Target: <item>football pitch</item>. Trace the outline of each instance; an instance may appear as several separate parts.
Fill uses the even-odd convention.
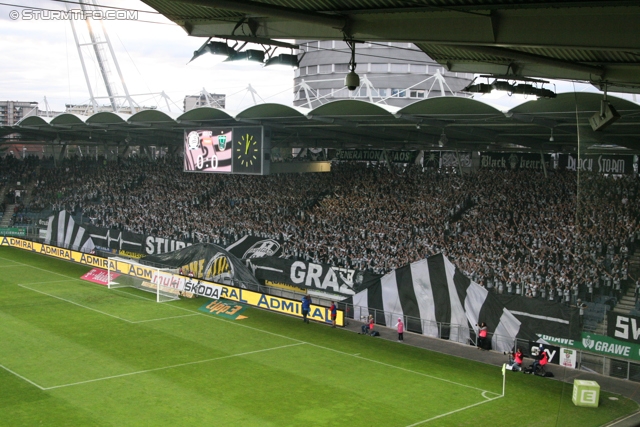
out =
[[[156,304],[154,295],[130,288],[110,289],[79,279],[89,268],[16,249],[0,247],[0,426],[8,426],[384,426],[598,426],[636,411],[639,405],[628,399],[602,391],[599,408],[576,408],[571,401],[572,384],[507,371],[505,395],[500,368],[313,323],[307,325],[299,319],[252,308],[245,309],[243,320],[231,320],[197,310],[209,301],[203,298]]]

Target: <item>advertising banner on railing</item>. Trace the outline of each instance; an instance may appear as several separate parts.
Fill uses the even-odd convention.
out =
[[[563,347],[560,351],[560,365],[568,368],[577,369],[577,351],[574,349],[565,348]]]
[[[390,150],[385,153],[381,150],[361,150],[356,149],[352,150],[336,150],[334,160],[369,161],[386,161],[388,160],[393,163],[414,163],[417,156],[418,151],[402,151]]]
[[[547,355],[549,363],[556,364],[560,364],[561,356],[561,352],[560,347],[548,344],[543,345],[543,350]],[[541,344],[537,342],[529,341],[529,347],[528,352],[524,353],[528,356],[532,356],[530,357],[535,359],[533,353],[535,348],[539,348]],[[539,350],[534,351],[538,352]]]
[[[550,154],[544,154],[542,158],[540,154],[532,153],[513,153],[481,152],[480,167],[484,169],[494,169],[517,170],[522,169],[539,170],[543,170],[543,165],[542,160],[544,157],[544,162],[546,169],[551,169],[552,167]]]
[[[22,237],[26,237],[27,233],[27,229],[24,227],[0,227],[0,235],[9,236]]]
[[[587,332],[582,332],[582,340],[577,340],[563,339],[543,334],[539,334],[540,338],[550,343],[554,343],[584,351],[601,354],[616,358],[627,358],[635,360],[640,360],[640,344],[633,344],[635,343],[621,341],[614,338]]]
[[[633,174],[633,169],[634,155],[594,154],[583,154],[579,156],[575,154],[561,154],[558,158],[558,166],[560,170],[567,170],[576,171],[581,170],[605,174]]]
[[[169,283],[179,286],[183,282],[185,292],[195,293],[199,295],[210,296],[218,290],[219,297],[260,308],[302,318],[301,302],[280,297],[262,294],[258,292],[195,279],[187,279],[178,275],[173,275],[176,279],[171,279]],[[0,246],[7,246],[21,249],[32,252],[39,253],[93,267],[111,270],[118,273],[133,276],[153,283],[155,269],[120,260],[115,260],[30,241],[13,237],[0,237]],[[308,318],[322,323],[331,323],[329,307],[312,304]],[[337,310],[336,326],[344,326],[344,311]]]

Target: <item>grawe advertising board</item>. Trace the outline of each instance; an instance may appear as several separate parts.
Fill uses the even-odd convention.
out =
[[[0,246],[8,246],[46,255],[92,267],[111,270],[117,273],[136,277],[153,283],[155,269],[119,260],[108,259],[93,255],[12,237],[1,237]],[[241,303],[268,310],[295,316],[302,318],[301,301],[267,295],[244,289],[198,280],[185,281],[184,276],[174,275],[176,279],[170,281],[177,283],[184,282],[184,291],[210,297],[216,292],[218,298],[223,298]],[[320,322],[331,323],[328,307],[321,306],[312,304],[308,318]],[[344,314],[343,310],[338,310],[336,321],[337,326],[344,326]],[[154,280],[159,280],[157,274]]]
[[[640,345],[597,334],[582,332],[582,340],[576,340],[564,339],[542,334],[537,334],[543,339],[548,342],[558,344],[567,347],[605,355],[616,358],[626,358],[640,361]]]

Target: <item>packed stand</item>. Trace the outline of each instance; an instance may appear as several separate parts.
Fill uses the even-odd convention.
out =
[[[638,180],[633,177],[614,178],[585,173],[580,174],[580,201],[576,201],[578,186],[576,172],[550,172],[547,178],[541,172],[481,170],[469,176],[427,171],[416,165],[401,169],[362,163],[336,163],[330,173],[253,176],[183,173],[181,159],[165,157],[155,162],[133,157],[114,163],[70,159],[56,169],[40,168],[32,203],[34,207],[73,212],[98,226],[195,242],[212,242],[225,246],[247,234],[283,240],[284,257],[383,273],[441,251],[475,281],[491,291],[574,304],[579,296],[589,300],[598,295],[619,296],[630,281],[628,260],[640,235],[638,224]]]

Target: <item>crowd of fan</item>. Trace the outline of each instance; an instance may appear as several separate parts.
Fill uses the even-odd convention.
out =
[[[305,174],[280,174],[263,177],[183,173],[180,159],[167,157],[154,161],[131,157],[112,164],[72,158],[56,168],[39,168],[30,208],[65,209],[89,219],[94,225],[183,240],[212,242],[225,246],[246,234],[283,240],[284,257],[383,273],[441,251],[473,280],[493,291],[572,303],[581,295],[593,300],[594,295],[618,295],[630,281],[628,260],[640,235],[639,181],[633,176],[609,177],[581,172],[579,187],[576,172],[554,172],[483,170],[467,175],[427,171],[415,165],[401,169],[361,163],[334,163],[331,173]]]

